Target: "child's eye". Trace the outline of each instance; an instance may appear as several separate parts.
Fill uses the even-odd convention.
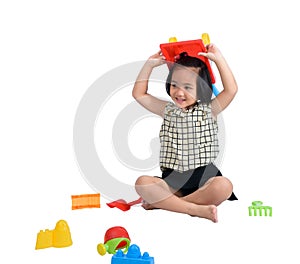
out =
[[[184,88],[187,90],[189,90],[194,89],[190,86],[185,86]]]
[[[177,87],[175,83],[171,83],[171,86],[175,88]]]

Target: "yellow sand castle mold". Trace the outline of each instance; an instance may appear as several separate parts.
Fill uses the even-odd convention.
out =
[[[58,248],[71,246],[72,242],[70,230],[68,225],[66,221],[64,220],[59,220],[56,224],[55,228],[54,230],[50,230],[48,229],[42,230],[37,234],[37,238],[36,245],[35,249],[42,249],[50,247],[54,247]]]

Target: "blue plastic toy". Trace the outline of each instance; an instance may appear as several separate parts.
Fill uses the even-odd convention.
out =
[[[213,92],[214,95],[216,96],[220,93],[216,87],[215,84],[212,84]]]
[[[144,253],[145,254],[141,255],[140,247],[135,244],[133,244],[129,246],[127,254],[125,254],[122,250],[118,250],[116,254],[113,255],[111,260],[111,264],[154,264],[154,258],[149,256],[148,252],[144,252]]]

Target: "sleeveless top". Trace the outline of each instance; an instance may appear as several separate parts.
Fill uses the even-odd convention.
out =
[[[212,116],[210,103],[209,105],[198,103],[193,107],[187,110],[183,110],[170,101],[166,106],[164,112],[164,119],[160,131],[160,142],[161,146],[160,151],[160,167],[162,171],[167,168],[181,172],[207,165],[215,160],[219,152],[219,147],[217,134],[218,130],[217,121]]]

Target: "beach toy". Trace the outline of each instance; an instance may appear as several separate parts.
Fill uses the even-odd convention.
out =
[[[219,93],[219,92],[215,85],[216,80],[210,63],[209,59],[203,56],[198,55],[199,52],[207,52],[206,45],[210,43],[210,38],[208,33],[202,33],[202,39],[191,40],[183,41],[177,41],[176,37],[169,37],[169,43],[164,43],[160,44],[160,49],[162,53],[166,59],[168,68],[170,69],[175,61],[176,63],[176,59],[181,53],[186,52],[189,56],[198,58],[202,60],[206,65],[208,69],[211,78],[212,84],[213,93],[216,97]]]
[[[206,45],[210,44],[210,38],[208,33],[203,33],[201,38],[202,40],[204,45]]]
[[[177,38],[175,37],[170,37],[169,39],[169,43],[173,42],[177,42]]]
[[[110,208],[114,208],[115,207],[123,211],[126,211],[130,209],[131,207],[132,206],[138,204],[142,202],[142,198],[140,198],[138,199],[128,203],[123,199],[119,199],[115,201],[108,203],[107,204]]]
[[[135,245],[137,244],[133,244],[129,247],[128,252],[129,253],[125,254],[120,250],[118,250],[116,254],[112,256],[111,263],[112,264],[154,264],[154,258],[150,256],[148,252],[144,252],[142,256],[139,246]]]
[[[262,211],[264,211],[264,216],[266,216],[268,215],[267,213],[269,212],[269,216],[272,216],[272,207],[270,206],[263,206],[263,202],[259,201],[253,201],[251,206],[248,207],[249,215],[250,216],[252,216],[252,211],[254,212],[254,216],[257,216],[257,211],[259,212],[259,216],[262,216]]]
[[[71,196],[72,202],[72,210],[78,209],[89,208],[100,208],[100,195],[99,193],[97,194],[91,194],[73,195]]]
[[[106,254],[107,253],[111,254],[115,254],[118,250],[122,250],[125,254],[128,250],[128,248],[130,244],[130,239],[129,235],[127,231],[124,227],[120,226],[114,226],[116,227],[112,227],[107,230],[104,236],[104,243],[101,243],[97,245],[97,249],[98,253],[102,256]]]
[[[72,245],[72,242],[70,230],[68,225],[66,221],[64,220],[59,220],[56,224],[55,228],[54,230],[44,229],[46,230],[41,230],[37,235],[37,237],[35,249],[42,249],[50,247],[54,247],[58,248],[67,247]]]

